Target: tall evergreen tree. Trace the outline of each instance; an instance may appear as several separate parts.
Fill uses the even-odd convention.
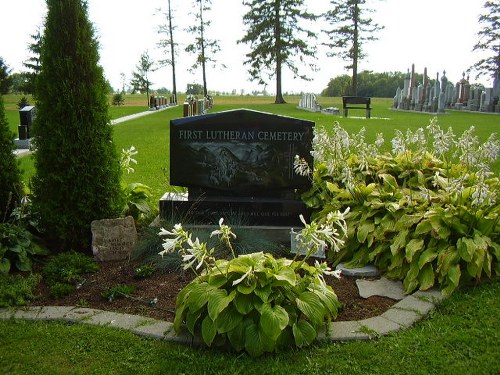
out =
[[[487,51],[489,56],[482,58],[471,67],[478,72],[478,76],[485,75],[489,75],[500,80],[500,2],[497,0],[487,0],[484,4],[485,13],[479,16],[478,22],[483,26],[478,33],[479,41],[473,46],[473,51]]]
[[[359,61],[366,57],[363,51],[364,42],[377,40],[374,33],[384,28],[373,22],[371,18],[364,16],[368,13],[374,12],[373,10],[365,7],[367,0],[331,0],[332,9],[325,13],[324,17],[330,24],[333,28],[329,30],[323,30],[330,39],[325,45],[331,48],[331,52],[326,53],[328,57],[338,56],[348,63],[345,68],[352,71],[352,76],[351,95],[357,95],[358,65]]]
[[[10,214],[22,197],[22,187],[20,173],[17,163],[16,157],[13,152],[15,145],[13,141],[14,136],[10,130],[6,116],[5,111],[3,96],[0,94],[0,223],[4,222],[9,218]]]
[[[23,64],[29,71],[25,73],[26,75],[26,81],[23,86],[23,92],[30,94],[34,94],[35,85],[35,81],[37,76],[41,69],[40,61],[41,45],[41,41],[42,35],[39,27],[35,34],[31,35],[32,41],[33,42],[29,44],[28,49],[32,54]]]
[[[249,0],[242,3],[251,9],[243,17],[244,25],[248,27],[246,34],[238,43],[250,43],[251,52],[246,55],[247,59],[243,64],[251,66],[248,71],[252,80],[256,80],[261,84],[266,84],[266,78],[276,77],[276,95],[275,104],[285,103],[282,93],[282,69],[286,66],[293,74],[295,79],[297,77],[308,80],[306,75],[300,74],[294,56],[300,56],[300,62],[306,57],[313,57],[317,49],[308,43],[307,39],[314,38],[315,34],[301,26],[301,21],[312,21],[318,17],[304,10],[304,0]],[[311,69],[315,69],[314,65],[310,64]]]
[[[167,35],[157,43],[158,47],[162,48],[171,56],[159,61],[159,66],[165,66],[170,65],[172,68],[172,92],[175,102],[177,102],[176,74],[175,65],[176,49],[177,45],[174,40],[174,33],[175,27],[172,21],[173,19],[171,6],[171,2],[172,1],[168,0],[168,11],[164,13],[164,15],[168,23],[169,24],[160,25],[158,29],[158,34],[163,34]]]
[[[207,20],[206,13],[210,11],[211,0],[193,0],[194,6],[197,10],[193,13],[196,19],[196,23],[186,29],[188,32],[194,34],[194,42],[189,44],[185,49],[186,52],[196,55],[195,63],[192,65],[191,70],[195,70],[201,66],[202,70],[203,88],[204,97],[208,95],[206,68],[207,63],[211,63],[215,65],[216,61],[214,57],[215,54],[220,51],[219,41],[207,38],[207,28],[211,25],[211,21]]]
[[[141,54],[139,63],[136,66],[137,71],[132,72],[132,78],[130,83],[135,91],[137,90],[142,93],[146,93],[147,105],[149,107],[149,90],[152,83],[149,79],[149,73],[152,71],[154,63],[150,57],[147,51]]]
[[[12,85],[12,76],[10,75],[11,71],[9,67],[4,61],[2,57],[0,57],[0,95],[8,94]]]
[[[36,97],[37,117],[34,124],[36,174],[33,180],[34,206],[40,215],[46,238],[57,249],[67,250],[90,251],[91,225],[92,220],[115,217],[119,212],[121,199],[120,194],[120,170],[118,157],[112,139],[112,129],[108,115],[107,90],[102,68],[99,64],[98,45],[93,28],[88,19],[87,2],[78,0],[46,0],[48,12],[46,18],[40,58],[42,67],[37,80]]]

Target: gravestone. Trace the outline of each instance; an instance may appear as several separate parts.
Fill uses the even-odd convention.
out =
[[[36,117],[36,110],[35,106],[25,106],[19,110],[20,120],[20,125],[18,126],[19,140],[25,140],[31,138],[30,131],[34,121]]]
[[[241,225],[260,226],[302,226],[299,215],[309,218],[309,212],[305,205],[298,197],[298,191],[310,188],[311,182],[309,178],[296,174],[294,170],[294,159],[297,154],[313,166],[311,153],[314,123],[310,121],[244,109],[235,110],[173,120],[170,123],[170,184],[188,188],[188,193],[183,195],[166,194],[160,201],[160,217],[167,219],[171,218],[187,220],[194,224],[217,224],[220,218],[237,218]]]
[[[130,216],[124,218],[110,219],[95,220],[91,222],[92,242],[92,249],[95,259],[99,261],[106,261],[125,260],[130,258],[133,249],[137,242],[137,234],[134,219]]]

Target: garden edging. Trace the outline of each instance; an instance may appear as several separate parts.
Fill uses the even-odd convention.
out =
[[[187,334],[177,335],[173,329],[173,323],[141,316],[73,306],[32,306],[28,307],[13,307],[0,309],[0,320],[18,319],[33,320],[51,320],[90,324],[124,329],[138,335],[157,339],[186,344],[198,344],[202,342]],[[396,332],[409,327],[427,315],[444,297],[440,291],[433,289],[426,291],[418,291],[406,297],[394,305],[382,315],[358,321],[347,321],[331,322],[327,328],[316,337],[320,341],[338,341],[367,340]]]

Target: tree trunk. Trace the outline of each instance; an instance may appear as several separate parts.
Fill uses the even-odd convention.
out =
[[[353,18],[354,24],[353,47],[353,53],[352,78],[351,95],[357,96],[358,77],[357,76],[358,67],[359,49],[359,19],[360,15],[358,3],[359,2],[355,1]]]
[[[275,104],[281,104],[286,103],[283,97],[282,92],[282,56],[281,52],[282,44],[281,46],[280,12],[280,1],[275,1],[275,19],[274,32],[275,42],[276,64],[276,91]]]
[[[168,0],[168,6],[169,24],[170,42],[171,56],[172,76],[173,84],[173,88],[172,92],[175,103],[176,105],[177,103],[177,95],[176,84],[175,63],[175,54],[173,36],[172,18],[171,13],[171,5],[170,0]]]
[[[200,3],[200,26],[201,24],[200,33],[201,55],[202,70],[203,78],[203,92],[205,99],[208,95],[206,76],[205,52],[204,28],[203,13],[203,0],[201,0]]]

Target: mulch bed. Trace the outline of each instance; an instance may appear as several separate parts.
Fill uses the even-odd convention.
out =
[[[42,281],[34,292],[37,297],[31,305],[59,305],[84,307],[144,316],[172,322],[175,314],[175,301],[180,290],[192,280],[192,274],[188,272],[165,273],[158,271],[148,278],[138,279],[134,277],[134,271],[140,264],[128,261],[100,262],[100,269],[97,273],[88,274],[80,288],[70,295],[59,299],[54,299],[49,296],[47,285]],[[327,276],[327,282],[334,290],[343,306],[336,321],[343,321],[360,320],[380,315],[394,305],[397,301],[385,297],[373,296],[366,299],[359,296],[355,278],[342,275],[341,279]],[[111,301],[102,296],[103,292],[119,284],[131,285],[136,288],[132,298],[117,298]]]

